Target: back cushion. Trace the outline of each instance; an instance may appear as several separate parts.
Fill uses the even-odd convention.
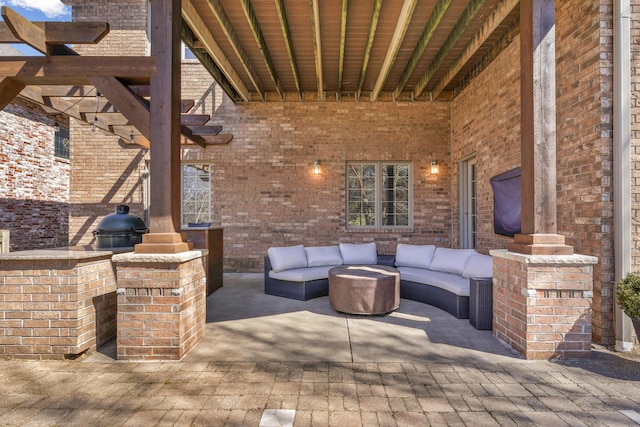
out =
[[[471,249],[460,249],[436,248],[431,264],[429,268],[431,270],[445,272],[455,274],[462,275],[467,262],[471,255],[475,253],[475,250]]]
[[[474,252],[468,260],[465,266],[463,273],[463,277],[468,278],[476,277],[481,278],[492,277],[493,272],[492,269],[492,257]]]
[[[343,262],[343,264],[348,265],[358,264],[375,265],[377,264],[377,250],[375,242],[364,244],[352,244],[340,243],[339,248]]]
[[[308,266],[309,267],[339,265],[343,263],[341,256],[340,251],[338,246],[324,246],[320,247],[305,247],[305,250]]]
[[[413,245],[400,243],[397,245],[395,258],[396,266],[401,267],[412,267],[428,269],[432,261],[436,247],[432,245]]]
[[[272,247],[268,249],[268,255],[274,272],[280,272],[280,271],[298,268],[307,268],[307,259],[303,244],[298,246],[280,247]]]

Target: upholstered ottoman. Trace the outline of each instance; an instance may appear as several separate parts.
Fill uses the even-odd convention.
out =
[[[378,265],[357,266],[352,265],[335,267],[329,270],[329,300],[331,307],[337,311],[350,314],[386,314],[398,308],[400,301],[400,275],[397,269],[388,266]]]

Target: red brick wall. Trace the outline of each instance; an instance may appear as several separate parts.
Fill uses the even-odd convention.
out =
[[[610,344],[613,338],[612,307],[612,283],[613,265],[612,238],[611,135],[610,112],[611,82],[609,70],[612,45],[610,29],[611,21],[611,9],[601,8],[597,0],[577,0],[556,3],[557,99],[557,116],[558,232],[567,238],[567,243],[574,246],[577,253],[600,257],[600,262],[594,269],[593,337],[595,341]],[[493,233],[492,192],[488,180],[492,176],[520,165],[520,125],[519,40],[515,39],[480,75],[476,76],[452,104],[452,163],[475,153],[478,161],[478,246],[480,250],[504,247],[512,240]],[[458,184],[455,177],[452,188],[454,211],[454,239],[457,243]]]
[[[320,245],[354,242],[376,241],[380,252],[393,253],[397,242],[430,243],[446,246],[450,245],[451,211],[449,194],[451,169],[449,147],[449,103],[325,102],[248,103],[235,105],[225,98],[215,110],[212,121],[224,126],[223,132],[233,134],[234,138],[229,145],[184,149],[183,158],[208,161],[212,166],[212,212],[214,224],[225,227],[225,269],[230,270],[257,271],[262,268],[262,259],[269,247],[295,244]],[[345,162],[350,160],[397,160],[413,162],[414,229],[406,231],[347,231],[345,225]],[[441,166],[441,173],[436,178],[428,173],[429,163],[436,158]],[[314,177],[311,172],[312,164],[317,158],[322,162],[322,174]]]
[[[69,160],[54,157],[54,117],[46,115],[35,105],[17,99],[0,112],[0,182],[2,183],[0,193],[0,229],[10,229],[11,251],[66,246],[68,237],[69,186]]]

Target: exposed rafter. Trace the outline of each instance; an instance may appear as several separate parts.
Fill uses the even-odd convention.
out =
[[[435,72],[442,64],[446,56],[454,46],[486,0],[471,0],[448,37],[439,50],[427,70],[414,89],[413,94],[413,98],[417,98],[423,91]]]
[[[346,38],[347,20],[348,12],[348,0],[342,0],[341,15],[341,21],[340,42],[339,55],[338,78],[338,97],[341,97],[343,79],[344,65],[345,50]]]
[[[298,93],[301,98],[302,95],[299,74],[296,61],[289,27],[284,6],[283,0],[275,0],[276,10],[278,15],[286,49],[288,54],[293,78]]]
[[[372,101],[376,101],[384,85],[395,62],[396,58],[401,46],[416,8],[418,0],[405,0],[390,44],[382,66],[372,92],[371,97]]]
[[[324,82],[322,60],[321,26],[319,12],[319,0],[310,0],[311,16],[312,27],[313,35],[314,53],[316,73],[318,100],[324,100]]]
[[[393,93],[394,97],[398,98],[402,92],[407,82],[414,70],[442,19],[445,13],[453,0],[439,0],[434,8],[430,17],[421,35],[417,44],[412,53]]]
[[[105,22],[37,22],[29,21],[35,26],[41,28],[44,32],[44,39],[47,44],[97,44],[109,31],[109,24]],[[6,22],[0,22],[0,43],[23,43],[21,39],[15,36],[13,32],[9,27]]]
[[[257,18],[249,0],[240,0],[242,5],[243,10],[248,22],[256,42],[261,52],[268,71],[281,100],[284,100],[284,92],[281,86],[275,67],[259,24]]]
[[[13,79],[5,77],[0,80],[0,110],[2,109],[12,101],[25,87],[25,85]]]
[[[208,0],[207,2],[211,11],[218,21],[234,51],[240,60],[245,71],[252,84],[262,100],[266,101],[266,94],[248,57],[240,41],[219,0]]]
[[[436,99],[439,95],[488,38],[519,3],[519,0],[504,0],[497,5],[489,18],[485,20],[483,25],[478,31],[471,42],[467,45],[465,49],[456,60],[454,64],[450,67],[444,77],[437,84],[432,93],[433,99]]]
[[[184,21],[214,62],[220,72],[229,83],[240,98],[245,102],[249,100],[249,93],[247,88],[242,81],[228,59],[224,54],[206,26],[193,6],[190,0],[182,0],[182,16]],[[188,40],[184,40],[190,47],[194,48],[193,44]],[[217,81],[222,80],[220,76],[213,75]],[[231,95],[225,90],[233,100],[235,97]],[[207,62],[201,61],[205,66]],[[192,49],[197,56],[195,49]]]
[[[375,37],[376,32],[380,14],[382,4],[382,0],[375,0],[373,13],[371,19],[363,61],[356,93],[356,99],[359,99],[363,84],[365,79],[371,51]]]

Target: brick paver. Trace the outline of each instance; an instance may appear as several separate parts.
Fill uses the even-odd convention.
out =
[[[506,363],[476,365],[461,363],[323,363],[269,362],[261,363],[197,362],[96,363],[87,361],[28,361],[8,360],[0,363],[0,425],[108,425],[112,426],[193,425],[259,426],[264,409],[295,409],[294,426],[413,426],[420,425],[467,426],[517,426],[552,425],[585,426],[638,425],[623,410],[640,411],[640,362],[609,353],[591,359],[559,363],[548,361],[529,362],[522,360]]]

